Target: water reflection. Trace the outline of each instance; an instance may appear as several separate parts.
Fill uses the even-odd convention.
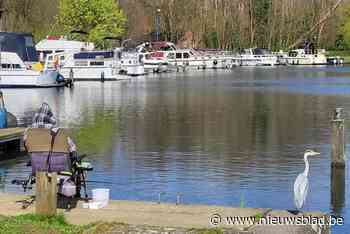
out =
[[[345,203],[345,189],[346,185],[345,178],[345,169],[343,168],[339,168],[333,167],[331,170],[331,200],[332,210],[335,215],[341,216]]]
[[[321,157],[310,160],[310,192],[305,205],[305,210],[321,210],[330,213],[333,208],[329,201],[338,200],[335,211],[348,218],[345,199],[348,195],[348,191],[339,192],[345,196],[335,198],[330,196],[330,113],[336,106],[343,106],[346,112],[350,110],[350,91],[349,68],[319,67],[284,67],[280,68],[238,68],[231,71],[204,71],[168,74],[120,82],[90,83],[77,83],[73,90],[4,90],[7,106],[10,111],[19,116],[23,125],[30,120],[32,114],[42,101],[48,102],[59,117],[61,125],[72,128],[80,151],[88,154],[95,167],[91,179],[101,183],[91,183],[90,187],[110,187],[114,199],[157,200],[160,192],[165,192],[162,201],[176,202],[176,193],[181,193],[183,203],[200,203],[238,206],[243,198],[247,207],[268,207],[280,209],[293,209],[293,183],[297,175],[304,170],[303,152],[308,148],[313,148],[323,153]],[[9,164],[5,162],[0,166],[5,172],[5,176],[23,175],[27,171],[24,160]],[[14,188],[5,182],[5,192]]]

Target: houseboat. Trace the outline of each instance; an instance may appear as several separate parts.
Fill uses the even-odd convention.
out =
[[[251,48],[247,49],[244,49],[240,55],[238,59],[238,62],[240,66],[273,66],[277,64],[278,60],[277,56],[272,54],[269,50],[265,49],[257,48]]]
[[[327,58],[325,54],[325,50],[322,49],[314,51],[303,49],[296,49],[290,51],[285,59],[286,59],[287,64],[292,65],[326,65],[327,63]]]
[[[146,70],[150,69],[154,71],[165,71],[174,70],[174,68],[191,69],[208,69],[227,68],[231,66],[232,60],[232,56],[228,56],[221,53],[222,51],[215,53],[209,53],[206,51],[199,51],[191,49],[180,49],[176,48],[175,44],[168,42],[152,42],[150,43],[143,43],[137,47],[137,52],[145,54],[143,62]]]

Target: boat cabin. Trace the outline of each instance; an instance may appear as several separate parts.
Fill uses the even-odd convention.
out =
[[[46,39],[42,40],[36,44],[36,49],[39,55],[41,61],[44,61],[48,54],[64,52],[73,52],[86,51],[90,51],[94,49],[94,44],[92,43],[78,41],[68,40],[65,37],[49,36]]]
[[[103,67],[107,66],[106,62],[108,61],[112,61],[114,58],[114,52],[112,51],[85,51],[87,52],[69,53],[56,53],[48,55],[46,61],[46,68],[52,69],[64,66],[71,67]]]
[[[1,69],[4,70],[25,70],[26,68],[25,64],[24,63],[21,59],[16,53],[8,52],[1,52],[0,55],[0,59]]]

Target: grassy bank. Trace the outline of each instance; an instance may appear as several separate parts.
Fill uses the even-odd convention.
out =
[[[344,58],[344,62],[346,63],[350,63],[350,50],[339,50],[337,51],[327,51],[327,56],[338,56]]]
[[[8,217],[2,216],[0,219],[0,233],[19,234],[25,233],[36,234],[46,233],[59,234],[75,234],[82,233],[85,227],[74,226],[67,223],[63,215],[59,215],[50,218],[42,216],[30,214],[25,215],[21,215],[13,217]]]
[[[115,233],[126,233],[138,231],[142,232],[147,230],[158,231],[160,233],[165,230],[159,227],[137,226],[133,226],[126,224],[114,222],[101,222],[83,226],[79,226],[68,224],[65,219],[63,215],[59,215],[52,217],[48,217],[31,214],[26,214],[13,217],[0,216],[0,233],[3,234],[92,234]],[[223,231],[216,229],[190,229],[185,231],[186,233],[197,234],[222,234]]]

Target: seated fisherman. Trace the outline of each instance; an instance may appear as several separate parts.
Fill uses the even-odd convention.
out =
[[[56,127],[57,121],[52,112],[50,107],[47,103],[43,103],[36,114],[35,113],[31,127],[26,130],[24,137],[24,144],[31,157],[32,172],[34,175],[36,171],[43,171],[56,172],[69,171],[71,170],[73,157],[77,157],[76,151],[76,147],[73,141],[69,136],[66,130]]]

